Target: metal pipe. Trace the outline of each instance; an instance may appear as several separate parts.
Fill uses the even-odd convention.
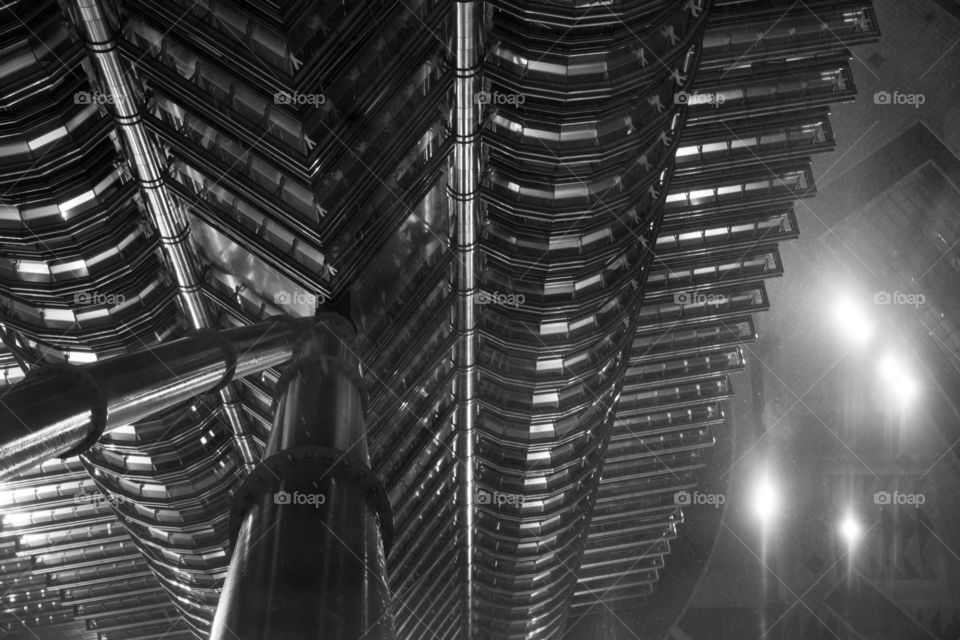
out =
[[[242,519],[209,640],[320,640],[393,640],[394,634],[388,592],[380,515],[386,495],[369,466],[360,385],[361,380],[353,327],[344,319],[315,326],[305,337],[277,385],[277,410],[263,461],[240,487],[234,516]]]
[[[197,257],[186,215],[178,202],[171,196],[164,183],[167,173],[166,158],[157,142],[149,135],[141,114],[142,97],[131,82],[132,70],[125,71],[117,47],[115,30],[99,0],[74,0],[79,26],[85,31],[88,54],[96,69],[103,88],[114,106],[114,121],[139,185],[146,209],[158,230],[166,263],[176,285],[182,310],[193,330],[215,327],[202,296]],[[252,469],[257,459],[250,430],[239,405],[236,391],[231,384],[219,390],[222,413],[232,432],[236,448],[247,471]]]
[[[13,357],[17,364],[25,375],[29,371],[31,367],[27,362],[27,356],[25,352],[17,343],[17,336],[13,329],[7,328],[0,324],[0,341],[6,347]]]
[[[461,614],[461,639],[469,640],[473,637],[474,601],[475,488],[476,361],[476,261],[478,224],[479,128],[479,49],[481,41],[479,33],[479,3],[471,0],[456,2],[454,111],[453,116],[453,161],[450,190],[454,212],[456,265],[455,286],[457,297],[456,389],[457,405],[455,417],[457,433],[457,452],[460,464],[461,476],[458,488],[460,508],[462,605]]]
[[[217,332],[205,332],[86,366],[64,365],[38,368],[4,395],[0,404],[0,479],[53,457],[82,452],[104,431],[132,423],[201,394],[236,376],[241,377],[289,361],[299,332],[310,326],[314,319],[293,320],[284,318]]]

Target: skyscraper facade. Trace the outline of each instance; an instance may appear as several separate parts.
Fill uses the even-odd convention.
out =
[[[834,148],[828,105],[856,97],[849,48],[880,35],[870,2],[457,2],[309,2],[37,0],[6,5],[0,43],[0,321],[4,380],[11,386],[46,362],[88,363],[147,348],[191,332],[245,326],[276,315],[311,316],[319,307],[347,309],[357,328],[370,466],[388,492],[394,530],[385,564],[398,638],[561,638],[572,623],[596,610],[637,606],[669,568],[670,541],[682,533],[684,496],[694,492],[707,448],[730,427],[723,408],[744,360],[741,344],[756,338],[752,315],[770,306],[763,280],[784,273],[776,243],[798,236],[795,201],[815,194],[809,156]],[[177,639],[208,636],[232,554],[230,512],[237,490],[267,447],[281,368],[270,368],[192,401],[107,433],[85,453],[22,470],[3,485],[0,566],[4,629],[42,628],[41,638]]]

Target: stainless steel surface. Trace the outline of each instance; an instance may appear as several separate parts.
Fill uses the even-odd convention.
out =
[[[272,478],[263,485],[248,490],[260,492],[244,517],[210,635],[210,640],[287,640],[291,638],[341,640],[392,640],[394,636],[386,576],[386,565],[378,515],[369,505],[366,488],[350,477],[338,474],[314,459],[306,469],[279,465],[276,456],[288,461],[300,451],[318,447],[336,450],[362,464],[370,464],[365,441],[363,408],[357,381],[361,378],[353,331],[345,320],[329,317],[304,335],[290,365],[300,367],[280,391],[274,423],[262,465],[250,476],[255,480],[262,475]],[[287,501],[275,499],[284,492],[293,498]],[[298,503],[298,496],[307,496],[305,503]]]
[[[162,150],[144,126],[142,113],[143,97],[131,81],[131,74],[119,55],[116,31],[100,0],[76,0],[75,4],[86,39],[87,50],[105,90],[113,103],[115,124],[127,151],[127,156],[139,185],[148,212],[160,235],[165,261],[175,281],[183,313],[193,329],[206,329],[214,326],[201,294],[197,253],[191,237],[188,219],[180,204],[169,192],[164,183],[168,168]],[[238,452],[249,471],[256,461],[255,451],[249,444],[251,433],[242,412],[235,409],[238,403],[236,391],[231,384],[218,391],[224,416],[232,428]]]
[[[611,512],[601,479],[619,475],[606,458],[642,312],[646,279],[655,260],[653,246],[665,209],[685,109],[674,96],[692,86],[710,2],[690,2],[693,12],[671,3],[624,3],[604,8],[493,1],[489,52],[483,61],[489,116],[484,118],[485,177],[481,190],[486,215],[479,243],[484,267],[480,281],[486,300],[478,321],[477,487],[486,494],[478,508],[474,574],[477,635],[481,637],[560,639],[567,631],[579,579],[590,579],[598,600],[616,585],[583,559],[593,529],[608,550],[646,538],[653,542],[669,533],[677,507],[666,503],[646,514],[649,501],[633,510],[651,526],[637,526],[636,520],[610,531]],[[630,470],[644,463],[630,460]]]
[[[107,430],[130,424],[194,397],[213,387],[222,379],[227,366],[221,346],[207,336],[182,338],[148,349],[83,367],[84,371],[99,383],[107,399]],[[0,404],[0,424],[3,432],[0,447],[0,478],[6,478],[18,471],[65,453],[84,439],[92,429],[89,391],[82,383],[65,389],[62,377],[28,379],[10,389]],[[311,323],[312,319],[294,321],[267,321],[254,325],[221,331],[222,337],[232,343],[237,351],[236,376],[241,377],[285,362],[290,358],[297,333]]]
[[[473,579],[474,567],[475,507],[476,386],[477,304],[477,247],[479,224],[479,103],[477,99],[479,86],[480,2],[456,2],[455,54],[456,76],[454,87],[454,144],[450,188],[453,199],[455,258],[457,338],[455,361],[457,369],[456,394],[458,402],[456,411],[457,447],[460,480],[458,492],[462,563],[460,576],[462,592],[461,637],[468,640],[474,637]]]
[[[190,0],[123,0],[116,50],[135,102],[139,86],[150,88],[140,124],[169,160],[168,193],[190,204],[189,225],[203,269],[181,283],[171,267],[159,274],[151,197],[141,198],[125,167],[152,162],[116,139],[107,104],[70,104],[70,92],[85,88],[91,61],[54,0],[13,0],[0,65],[9,112],[1,108],[0,193],[12,189],[13,208],[0,203],[0,310],[19,347],[60,361],[72,350],[105,359],[166,340],[193,325],[180,284],[194,282],[220,326],[254,323],[271,314],[313,315],[312,301],[275,306],[276,294],[350,292],[360,330],[372,465],[389,490],[398,531],[387,562],[399,638],[457,640],[467,634],[500,640],[611,638],[607,629],[590,631],[576,622],[622,617],[640,637],[646,602],[688,553],[670,553],[691,532],[673,492],[698,490],[714,439],[723,446],[730,424],[731,376],[743,368],[757,335],[752,317],[770,304],[763,283],[783,272],[775,246],[799,233],[792,204],[812,190],[809,155],[832,150],[828,105],[854,97],[847,46],[877,38],[855,17],[870,3],[842,0],[687,3],[476,2],[469,12],[490,29],[473,42],[487,90],[500,95],[482,108],[465,104],[482,88],[473,66],[457,62],[459,19],[471,2],[300,2],[302,20],[286,21],[277,4],[194,3]],[[38,610],[90,622],[82,637],[180,640],[207,637],[230,561],[229,496],[246,474],[238,457],[256,455],[270,439],[278,372],[254,357],[263,373],[238,380],[238,403],[218,403],[208,395],[109,432],[80,461],[52,459],[3,483],[0,588],[17,599],[0,614],[0,626]],[[127,295],[127,307],[75,304],[79,287]],[[726,92],[726,104],[678,106],[673,93],[679,86],[703,94]],[[270,101],[278,90],[325,93],[318,108]],[[81,207],[61,212],[57,206],[101,180],[111,185]],[[51,152],[26,143],[65,122],[68,133]],[[21,636],[55,638],[61,623],[37,616]],[[693,291],[726,295],[725,304],[677,304],[677,294]],[[526,303],[465,299],[474,293],[523,294]],[[370,555],[372,529],[357,525],[357,556]],[[251,421],[251,438],[235,438],[228,423],[239,415]],[[17,359],[0,347],[0,369],[16,371]],[[332,515],[343,526],[358,524],[359,510]],[[455,136],[484,122],[481,141]],[[69,405],[80,422],[89,420],[89,405]],[[247,528],[240,544],[258,548],[257,533]],[[77,488],[104,500],[77,503]],[[480,182],[482,203],[465,185]],[[698,25],[707,21],[700,58]]]

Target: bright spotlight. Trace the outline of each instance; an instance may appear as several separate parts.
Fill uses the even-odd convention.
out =
[[[779,507],[779,497],[776,489],[765,475],[758,483],[754,490],[752,498],[752,504],[754,513],[761,523],[766,524],[776,515]]]
[[[911,401],[916,395],[919,389],[918,385],[915,380],[907,376],[903,376],[896,380],[895,394],[902,404],[905,404]]]
[[[907,404],[914,398],[919,390],[919,384],[910,375],[902,364],[901,360],[887,353],[879,362],[878,369],[881,378],[886,382],[887,386],[894,398],[902,404]]]
[[[853,515],[849,513],[842,518],[839,526],[839,530],[842,537],[848,546],[853,546],[862,535],[863,533],[862,527]]]
[[[843,336],[855,344],[864,344],[873,336],[873,325],[868,315],[861,306],[857,304],[849,298],[845,297],[838,300],[834,312],[835,319]]]
[[[886,380],[893,380],[900,372],[901,366],[897,358],[890,354],[883,356],[878,365],[878,371],[881,377]]]

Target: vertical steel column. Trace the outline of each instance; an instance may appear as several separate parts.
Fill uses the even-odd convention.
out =
[[[461,639],[470,640],[473,636],[473,594],[475,519],[475,486],[476,350],[476,260],[478,224],[479,128],[479,112],[478,89],[480,56],[479,15],[480,3],[472,0],[456,2],[455,49],[455,76],[453,123],[454,146],[450,190],[454,211],[456,264],[455,287],[457,296],[456,319],[457,343],[455,356],[457,369],[456,388],[457,407],[456,411],[457,453],[460,462],[459,509],[462,563],[461,570],[462,592]]]
[[[369,467],[361,400],[359,362],[354,352],[354,331],[349,322],[334,314],[323,314],[320,323],[306,333],[276,388],[277,409],[264,460],[238,490],[239,502],[233,514],[239,529],[231,563],[212,627],[210,640],[357,640],[388,640],[394,638],[387,585],[382,523],[389,526],[390,517],[385,493]]]
[[[190,236],[190,228],[182,208],[166,189],[164,181],[167,170],[165,157],[156,141],[148,134],[140,109],[142,99],[124,68],[118,51],[114,28],[102,6],[101,0],[73,0],[80,26],[85,35],[88,54],[96,69],[104,91],[110,96],[114,109],[114,120],[140,188],[146,208],[158,230],[166,263],[176,284],[183,312],[194,330],[210,329],[213,325],[200,291],[198,260]],[[234,387],[229,385],[219,390],[223,416],[231,428],[235,445],[245,467],[249,472],[257,460],[250,432],[242,414]]]

